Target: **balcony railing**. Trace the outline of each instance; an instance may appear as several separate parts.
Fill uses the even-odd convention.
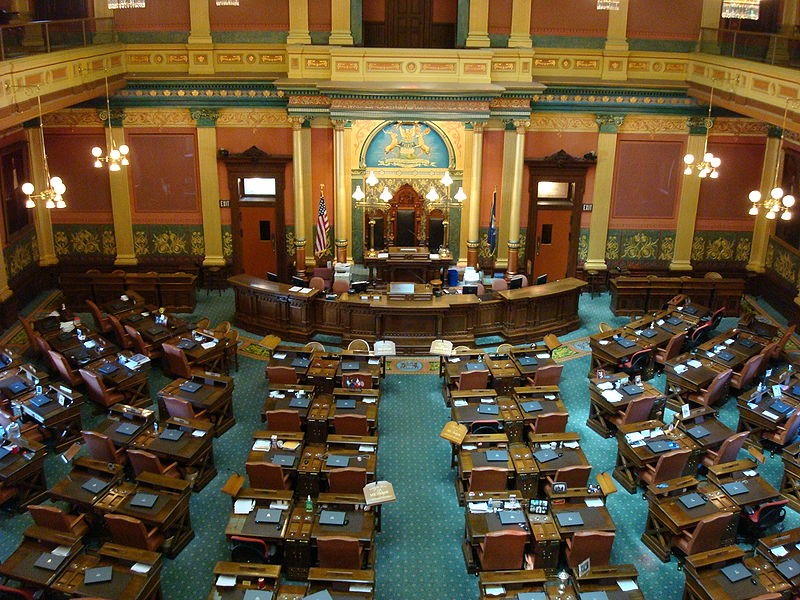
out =
[[[800,35],[784,35],[723,29],[702,28],[697,49],[700,52],[755,61],[773,65],[794,68],[800,68]]]
[[[8,60],[19,57],[113,42],[117,41],[112,17],[39,21],[32,21],[21,23],[12,23],[0,26],[0,60]]]

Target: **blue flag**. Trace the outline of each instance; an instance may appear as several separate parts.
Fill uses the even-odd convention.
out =
[[[490,251],[490,255],[494,255],[496,250],[497,238],[496,208],[497,190],[495,189],[493,193],[493,199],[491,209],[490,219],[487,239]]]

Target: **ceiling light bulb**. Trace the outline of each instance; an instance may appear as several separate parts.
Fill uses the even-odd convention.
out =
[[[427,200],[432,201],[436,201],[439,199],[439,195],[436,191],[432,185],[429,191],[425,196]]]
[[[22,184],[21,189],[22,192],[27,195],[31,195],[33,194],[35,189],[33,184],[29,182],[26,182]]]
[[[795,197],[792,195],[786,195],[782,200],[783,207],[790,208],[795,205]]]
[[[123,166],[127,166],[130,164],[129,161],[126,156],[123,155],[122,160],[121,158],[120,164]]]
[[[768,219],[773,220],[777,217],[775,217],[775,213],[771,211],[768,211],[765,216]]]
[[[361,185],[357,185],[356,189],[353,193],[351,197],[357,201],[362,201],[365,197],[365,195],[363,191],[360,186]]]
[[[119,146],[119,150],[120,154],[125,155],[127,155],[129,152],[129,148],[127,145],[123,144]]]
[[[761,199],[761,194],[759,190],[754,190],[749,193],[748,198],[752,203],[756,203],[760,201]]]
[[[48,198],[46,201],[45,207],[48,209],[52,209],[55,208],[55,204],[53,200],[53,199]]]
[[[463,189],[463,187],[459,187],[455,195],[454,194],[454,199],[460,202],[462,202],[467,199],[467,196]]]
[[[782,188],[778,187],[776,187],[771,190],[770,195],[773,199],[778,200],[784,195]]]
[[[720,158],[715,156],[714,158],[713,156],[710,162],[712,166],[712,167],[716,168],[720,166],[721,164],[721,160]]]
[[[102,168],[102,163],[98,158],[96,161],[95,159],[94,166],[96,168]]]
[[[694,155],[689,153],[687,153],[684,157],[684,162],[688,165],[692,164],[694,161]]]
[[[791,220],[791,212],[787,210],[788,211],[784,211],[781,216],[781,220],[782,220],[786,221]]]
[[[687,166],[684,171],[684,175],[691,175],[692,171],[692,170],[691,166]]]
[[[378,184],[379,179],[375,176],[374,171],[370,171],[369,175],[365,181],[366,184],[370,186],[374,186]]]
[[[703,157],[703,160],[706,162],[710,162],[715,158],[713,154],[709,152],[706,152]]]
[[[748,212],[748,214],[752,216],[756,216],[759,214],[759,210],[757,206],[753,205],[752,205]]]
[[[710,178],[715,179],[717,179],[719,176],[719,172],[715,170],[713,170],[710,174]]]
[[[53,189],[56,193],[56,194],[60,195],[66,192],[66,186],[60,181],[53,183]]]
[[[119,160],[119,159],[121,155],[119,150],[115,148],[110,151],[109,155],[112,160]]]
[[[102,156],[102,150],[100,147],[96,146],[92,148],[91,152],[94,157],[98,158]]]
[[[109,171],[117,172],[121,170],[120,166],[117,162],[113,161],[109,164]]]
[[[61,209],[66,208],[66,204],[64,200],[59,196],[58,195],[55,202],[55,206],[57,209]]]
[[[25,206],[26,208],[31,209],[36,207],[35,202],[30,198],[29,197],[26,201]]]
[[[379,197],[382,201],[387,202],[391,200],[393,196],[392,195],[387,186],[385,186],[382,192]]]
[[[443,185],[447,186],[452,185],[453,181],[448,169],[444,174],[440,181]]]

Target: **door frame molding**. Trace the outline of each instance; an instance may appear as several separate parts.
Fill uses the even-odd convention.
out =
[[[588,170],[596,164],[596,157],[590,154],[583,157],[574,157],[562,149],[557,152],[541,159],[525,160],[529,175],[529,195],[528,220],[525,258],[532,266],[535,260],[537,221],[537,214],[539,207],[547,207],[558,208],[565,201],[545,199],[540,200],[538,196],[538,181],[568,182],[574,185],[570,200],[572,209],[566,277],[575,277],[577,270],[577,264],[580,223]]]
[[[285,155],[270,155],[256,146],[253,146],[241,153],[219,152],[219,159],[226,166],[230,205],[233,253],[232,262],[233,274],[243,273],[243,252],[240,213],[240,197],[239,180],[245,177],[274,177],[276,181],[276,194],[275,198],[276,220],[274,235],[276,242],[277,266],[278,276],[281,281],[288,281],[289,273],[286,244],[285,207],[286,166],[292,161],[292,157]]]

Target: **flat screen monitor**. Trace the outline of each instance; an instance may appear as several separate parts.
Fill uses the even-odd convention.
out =
[[[266,276],[268,281],[277,282],[278,282],[278,275],[275,273],[271,272],[267,272]]]
[[[520,289],[522,286],[523,281],[522,277],[514,277],[509,280],[509,286],[508,284],[509,289]]]
[[[363,293],[367,291],[368,281],[356,281],[352,282],[351,286],[353,293]]]
[[[548,274],[543,274],[539,276],[538,276],[536,280],[536,285],[542,285],[546,283],[547,283]]]
[[[304,279],[298,276],[292,276],[291,283],[293,284],[291,285],[305,287],[306,281],[305,283]]]
[[[477,295],[478,291],[478,287],[475,285],[464,285],[462,288],[462,294],[467,295],[465,294],[470,294]]]

